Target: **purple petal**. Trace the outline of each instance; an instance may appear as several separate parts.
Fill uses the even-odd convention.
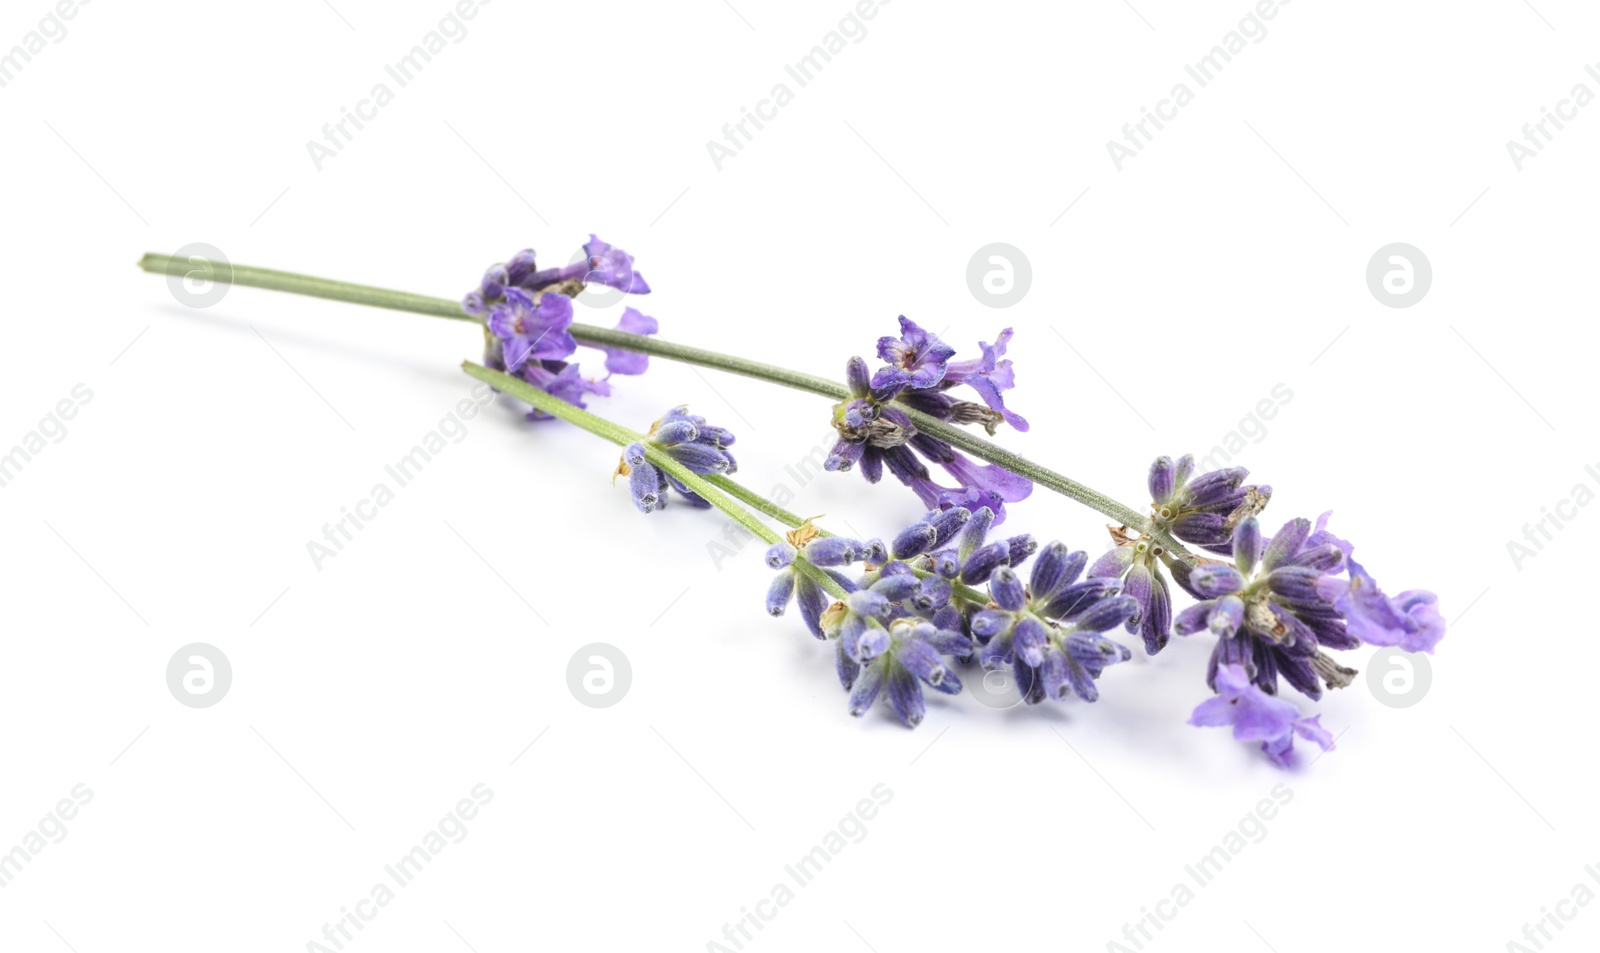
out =
[[[504,340],[513,337],[517,313],[513,306],[506,304],[500,304],[491,309],[486,322],[489,329],[495,336]]]
[[[1406,591],[1399,599],[1391,599],[1384,595],[1376,583],[1360,564],[1351,559],[1347,561],[1349,580],[1325,576],[1317,582],[1318,595],[1332,603],[1345,617],[1349,634],[1368,644],[1383,646],[1399,646],[1408,651],[1432,652],[1445,633],[1445,623],[1438,611],[1435,596],[1430,592],[1419,590]]]
[[[1314,715],[1307,718],[1297,720],[1293,726],[1294,733],[1319,745],[1323,751],[1333,750],[1334,746],[1334,736],[1319,724],[1320,715]]]
[[[1270,696],[1255,687],[1238,696],[1235,703],[1234,736],[1239,741],[1263,741],[1282,737],[1291,731],[1298,712],[1292,703]]]
[[[1332,511],[1327,511],[1320,515],[1306,541],[1307,548],[1330,544],[1338,548],[1346,557],[1350,556],[1353,550],[1353,545],[1325,530]]]
[[[1406,651],[1431,653],[1445,633],[1446,623],[1437,606],[1437,598],[1434,593],[1422,590],[1409,590],[1398,595],[1393,602],[1411,621],[1415,627],[1400,643],[1400,647]]]
[[[1188,720],[1189,725],[1201,727],[1220,727],[1233,724],[1235,716],[1233,701],[1220,695],[1204,700],[1192,712]]]
[[[645,373],[648,367],[648,356],[636,352],[610,348],[602,348],[607,355],[605,366],[610,374],[639,375]],[[627,307],[616,326],[616,330],[639,335],[654,335],[659,331],[659,325],[656,319],[645,315],[631,307]]]
[[[1235,698],[1250,688],[1251,682],[1250,676],[1242,665],[1226,664],[1218,667],[1215,682],[1215,689],[1220,696],[1227,698]]]
[[[552,293],[542,295],[532,307],[530,312],[537,327],[541,330],[565,330],[570,324],[574,314],[572,300],[565,295]],[[512,289],[508,291],[508,298],[513,291],[520,293],[520,289]],[[538,333],[529,329],[530,333]]]
[[[585,282],[597,282],[626,293],[645,294],[650,293],[650,288],[641,275],[634,271],[633,257],[621,249],[599,240],[597,236],[591,234],[590,241],[582,247],[589,259],[588,266],[590,270],[582,277]]]
[[[508,373],[515,373],[526,363],[532,355],[534,349],[532,340],[520,335],[513,335],[505,340],[503,347],[503,356]]]
[[[1006,502],[1018,502],[1027,498],[1033,489],[1032,482],[996,464],[981,465],[956,452],[953,460],[941,464],[947,471],[958,479],[963,487],[993,494]]]
[[[1011,360],[1002,360],[1013,331],[1007,327],[998,337],[994,345],[980,342],[981,358],[950,363],[945,376],[947,382],[964,383],[976,390],[990,409],[999,412],[1014,429],[1026,432],[1029,428],[1028,422],[1005,406],[1002,393],[1015,385]]]
[[[531,357],[543,360],[562,360],[573,354],[578,344],[568,331],[562,329],[543,332],[531,341]]]
[[[1288,733],[1278,737],[1262,741],[1261,750],[1275,763],[1281,767],[1288,767],[1293,749],[1293,733]]]

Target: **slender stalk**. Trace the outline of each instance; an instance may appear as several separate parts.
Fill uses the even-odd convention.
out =
[[[822,377],[736,356],[615,330],[574,323],[569,329],[574,338],[583,343],[618,348],[683,363],[702,366],[778,384],[837,400],[848,399],[850,392],[842,383]]]
[[[806,519],[784,509],[779,505],[723,475],[710,475],[702,478],[728,492],[728,494],[786,525],[797,528],[805,523]],[[981,606],[989,602],[989,595],[983,591],[955,582],[952,590],[968,601]],[[933,576],[934,572],[913,566],[912,571],[921,578]],[[818,528],[823,536],[834,535]]]
[[[652,464],[669,473],[762,540],[770,544],[780,542],[781,536],[729,496],[694,473],[646,440],[644,435],[563,401],[520,379],[465,360],[461,367],[467,374],[544,412],[621,446],[639,442]]]
[[[266,289],[477,323],[477,319],[465,313],[456,301],[266,269],[151,253],[147,253],[138,264],[146,272],[179,276],[194,276],[200,279]]]
[[[302,295],[475,323],[479,320],[465,313],[457,301],[249,266],[216,263],[148,252],[138,264],[145,272],[197,278]],[[568,328],[574,338],[586,344],[619,348],[681,362],[705,366],[781,384],[839,400],[850,396],[843,384],[822,377],[703,349],[575,322]]]
[[[783,508],[767,498],[724,475],[703,475],[704,480],[723,490],[729,495],[762,513],[792,528],[798,528],[804,523],[805,519]],[[824,531],[822,535],[834,535]]]
[[[172,275],[196,274],[204,279],[477,323],[476,319],[464,313],[456,301],[254,267],[216,264],[149,252],[138,264],[147,272]],[[918,411],[902,407],[917,429],[990,463],[995,464],[1079,502],[1153,539],[1177,557],[1191,563],[1197,558],[1163,528],[1135,510],[1071,478],[1034,463],[998,445]],[[842,401],[850,396],[847,387],[830,379],[731,355],[576,322],[568,329],[575,339],[586,344],[616,348],[733,373]]]
[[[799,523],[797,518],[749,490],[723,478],[716,484],[695,473],[646,440],[645,436],[552,396],[522,380],[465,360],[461,367],[467,374],[521,400],[542,411],[621,446],[639,442],[650,462],[671,475],[764,542],[774,544],[783,538],[720,488],[731,484],[742,498],[760,500],[764,510],[770,508]],[[849,594],[833,578],[800,560],[794,564],[813,578],[836,598],[844,598]]]
[[[901,404],[900,408],[920,431],[1068,497],[1148,536],[1178,557],[1193,563],[1193,557],[1178,540],[1141,513],[1071,478],[1030,461],[1002,447],[951,424]],[[759,362],[643,336],[573,324],[571,330],[575,338],[586,343],[599,344],[752,377],[837,400],[848,399],[849,390],[837,382]]]

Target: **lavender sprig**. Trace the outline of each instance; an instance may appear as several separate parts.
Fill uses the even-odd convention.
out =
[[[906,409],[906,414],[919,431],[1038,485],[1066,496],[1154,539],[1175,559],[1196,560],[1170,533],[1139,512],[1083,484],[916,409]],[[721,352],[679,344],[625,330],[604,328],[573,322],[566,330],[580,343],[721,370],[841,401],[853,396],[847,386],[827,378]],[[465,312],[458,301],[250,266],[226,264],[207,272],[213,280],[479,324],[479,319]],[[187,258],[148,252],[138,264],[146,272],[182,276],[194,271],[195,265]]]
[[[1320,521],[1292,520],[1268,540],[1256,519],[1271,497],[1271,487],[1245,484],[1246,472],[1234,467],[1194,476],[1192,457],[1158,459],[1149,472],[1150,511],[1147,516],[961,429],[962,424],[1028,426],[1003,401],[1015,378],[1006,355],[1010,329],[966,362],[935,336],[902,317],[900,336],[879,339],[878,354],[887,364],[875,373],[853,359],[844,385],[764,363],[653,339],[655,321],[630,308],[616,330],[574,324],[569,299],[591,283],[647,294],[630,255],[591,236],[584,262],[540,271],[527,251],[491,271],[465,304],[237,265],[207,272],[212,279],[481,323],[487,336],[486,367],[468,364],[467,372],[530,404],[533,417],[564,419],[625,446],[623,467],[637,505],[647,512],[664,505],[668,487],[697,505],[715,506],[769,544],[780,538],[744,506],[790,524],[793,532],[772,551],[789,553],[768,601],[798,599],[815,634],[836,640],[840,671],[859,715],[885,688],[895,714],[912,726],[923,718],[922,688],[960,690],[953,668],[968,658],[1013,667],[1028,702],[1074,694],[1093,701],[1099,671],[1129,654],[1099,633],[1123,623],[1153,655],[1172,632],[1218,636],[1206,678],[1217,695],[1194,710],[1194,725],[1229,725],[1277,761],[1287,760],[1295,736],[1332,746],[1319,724],[1276,695],[1280,678],[1314,699],[1355,675],[1326,652],[1369,644],[1432,652],[1446,628],[1433,593],[1412,589],[1390,598]],[[751,376],[835,399],[836,470],[860,464],[870,480],[887,468],[930,506],[929,516],[894,539],[895,546],[831,537],[727,479],[735,464],[719,439],[702,439],[702,419],[664,419],[641,435],[582,411],[584,395],[607,393],[610,375],[640,373],[651,355]],[[1112,517],[1115,548],[1077,583],[1083,564],[1054,543],[1036,560],[1030,588],[1013,569],[1032,551],[1031,536],[991,542],[983,535],[1036,482]],[[586,377],[567,359],[580,343],[606,352],[606,377]],[[144,269],[179,276],[194,269],[189,260],[147,254]],[[1169,578],[1200,602],[1174,616]],[[934,484],[923,460],[956,477],[955,489]],[[946,391],[970,386],[984,403],[958,400]],[[1184,543],[1231,559],[1231,563],[1191,553]],[[859,561],[859,577],[843,571]]]

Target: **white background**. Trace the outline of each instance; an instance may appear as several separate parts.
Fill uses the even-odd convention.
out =
[[[1519,570],[1506,543],[1593,477],[1592,372],[1598,106],[1589,106],[1518,172],[1504,146],[1600,62],[1600,17],[1578,1],[1291,4],[1120,173],[1105,149],[1252,9],[1246,2],[892,3],[719,172],[705,148],[853,8],[846,2],[492,4],[320,172],[305,149],[453,8],[446,0],[97,3],[0,90],[5,133],[0,448],[21,440],[80,382],[94,397],[0,493],[6,628],[0,658],[0,850],[10,850],[80,782],[94,798],[0,893],[6,950],[302,950],[481,782],[494,799],[346,950],[704,949],[881,783],[894,797],[746,950],[1104,949],[1281,782],[1293,799],[1146,950],[1501,950],[1600,862],[1590,783],[1595,638],[1584,536],[1600,529],[1591,506]],[[718,567],[707,551],[723,520],[683,506],[643,518],[608,480],[617,450],[564,425],[527,425],[509,404],[489,408],[334,559],[315,569],[305,549],[469,392],[456,363],[480,352],[471,326],[241,288],[197,311],[133,266],[141,254],[206,241],[235,261],[455,298],[521,246],[563,263],[591,229],[636,254],[665,336],[834,375],[905,312],[964,349],[1015,326],[1016,406],[1035,428],[1004,443],[1137,506],[1150,458],[1212,448],[1279,382],[1294,396],[1238,461],[1277,490],[1266,523],[1327,510],[1386,589],[1433,588],[1452,623],[1423,702],[1400,711],[1378,704],[1363,679],[1317,706],[1339,749],[1284,772],[1226,734],[1183,723],[1205,692],[1201,636],[1107,672],[1099,703],[994,712],[966,697],[934,700],[920,730],[847,715],[828,649],[760,608],[768,575],[753,544]],[[844,474],[797,486],[783,469],[828,442],[826,403],[750,381],[661,362],[592,408],[636,427],[681,401],[737,431],[744,482],[796,489],[794,508],[888,535],[919,512],[911,493]],[[164,682],[168,658],[191,641],[217,645],[233,663],[232,691],[212,709],[179,706]],[[1000,312],[975,301],[964,276],[974,250],[999,240],[1024,250],[1035,276],[1023,302]],[[1431,292],[1406,310],[1379,304],[1363,278],[1374,250],[1400,240],[1422,248],[1435,271]],[[565,685],[568,658],[590,641],[617,645],[632,663],[632,690],[610,709],[582,707]],[[1098,552],[1104,519],[1040,490],[1007,525]],[[36,28],[47,0],[6,0],[0,52]],[[1556,949],[1593,948],[1600,912],[1570,905]]]

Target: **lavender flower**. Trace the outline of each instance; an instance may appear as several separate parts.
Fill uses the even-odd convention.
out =
[[[666,474],[648,461],[645,449],[641,443],[635,442],[626,447],[613,478],[617,476],[627,476],[634,505],[642,512],[648,514],[664,507],[667,501],[666,491],[668,486]]]
[[[1324,577],[1318,581],[1317,592],[1344,615],[1351,634],[1366,644],[1398,647],[1407,652],[1432,652],[1445,633],[1446,623],[1438,610],[1436,594],[1423,590],[1408,590],[1393,598],[1386,597],[1362,566],[1352,559],[1348,561],[1349,580]]]
[[[648,368],[648,356],[637,352],[604,347],[600,347],[607,354],[605,366],[609,374],[642,375]],[[626,307],[615,329],[623,332],[645,336],[655,335],[659,330],[659,324],[655,318],[644,315],[635,308]]]
[[[507,373],[516,373],[529,359],[562,360],[576,351],[576,343],[568,331],[573,319],[572,300],[561,294],[543,294],[536,297],[522,289],[513,287],[506,289],[504,300],[490,310],[486,323],[489,331],[501,340],[502,357]]]
[[[600,240],[591,233],[590,240],[583,246],[585,258],[565,267],[537,270],[534,250],[526,248],[513,256],[510,261],[490,267],[477,288],[462,299],[462,307],[468,314],[481,318],[490,313],[494,306],[506,300],[508,289],[520,289],[532,293],[563,284],[565,291],[574,292],[584,284],[598,283],[630,294],[647,294],[652,289],[634,269],[633,256]]]
[[[945,664],[943,656],[952,654],[952,648],[966,641],[960,634],[940,630],[930,622],[903,618],[892,620],[884,634],[886,640],[881,653],[861,664],[849,656],[841,638],[837,657],[841,681],[849,691],[849,711],[859,718],[870,709],[880,694],[886,694],[891,709],[903,724],[915,728],[925,716],[924,685],[945,694],[957,694],[963,689],[959,677]]]
[[[880,338],[877,345],[877,355],[888,364],[876,372],[872,379],[872,387],[876,389],[929,388],[939,384],[944,379],[948,362],[956,350],[903,315],[899,319],[901,331],[900,337],[885,336]]]
[[[663,452],[690,471],[701,475],[730,474],[737,471],[737,463],[726,447],[736,442],[734,435],[727,429],[710,425],[703,416],[688,414],[686,404],[670,410],[652,424],[643,443],[632,443],[626,449],[613,476],[628,476],[635,506],[646,514],[665,507],[667,502],[666,490],[669,485],[692,505],[706,509],[710,504],[674,476],[648,462],[644,447],[645,443]]]
[[[1097,579],[1076,582],[1088,560],[1083,552],[1071,552],[1060,542],[1052,542],[1041,551],[1031,571],[1031,586],[1025,586],[1015,571],[1005,565],[992,571],[988,589],[995,607],[978,611],[971,620],[971,631],[981,643],[977,658],[986,669],[997,669],[1010,665],[1024,701],[1031,705],[1047,699],[1061,701],[1073,693],[1089,703],[1098,699],[1097,680],[1107,666],[1128,660],[1132,652],[1101,633],[1125,622],[1138,608],[1132,598],[1117,594],[1116,583]]]
[[[934,495],[934,505],[942,509],[964,507],[974,510],[987,506],[996,513],[997,521],[1003,521],[1004,503],[1027,499],[1033,488],[1032,482],[996,464],[978,464],[958,452],[942,441],[937,441],[920,434],[911,441],[916,449],[957,479],[957,487],[947,489],[929,480],[914,480],[911,486],[921,499]]]
[[[952,361],[947,366],[944,378],[945,385],[965,384],[976,390],[991,410],[1001,414],[1007,423],[1018,431],[1026,432],[1029,428],[1028,421],[1005,406],[1002,394],[1016,385],[1011,360],[1004,358],[1007,346],[1013,334],[1012,328],[1005,328],[992,346],[984,341],[979,343],[982,358],[960,361]]]
[[[576,407],[585,408],[584,395],[610,396],[610,388],[606,380],[585,378],[577,364],[560,361],[530,360],[517,372],[518,376],[532,385]],[[498,348],[493,348],[486,355],[486,364],[494,369],[504,370],[503,363],[498,354]],[[531,409],[526,416],[532,421],[557,419],[539,409]]]
[[[506,289],[514,287],[532,290],[528,281],[535,271],[535,255],[533,249],[522,249],[507,262],[491,266],[481,279],[479,288],[467,294],[462,301],[463,310],[480,319],[484,318],[492,307],[504,301]]]
[[[847,593],[859,589],[856,583],[831,568],[818,567],[809,563],[801,553],[814,541],[825,537],[808,521],[800,527],[786,533],[785,540],[774,544],[766,551],[765,560],[769,567],[777,571],[767,593],[766,606],[770,615],[782,617],[791,601],[798,602],[803,619],[815,638],[829,638],[823,626],[823,615],[833,600],[814,574],[824,573],[833,579]],[[874,551],[867,543],[855,543],[849,549],[853,550]],[[814,557],[825,548],[811,551]],[[839,565],[849,562],[841,557]]]
[[[1307,542],[1336,548],[1344,554],[1348,580],[1326,575],[1317,581],[1317,592],[1344,616],[1350,633],[1364,643],[1379,646],[1397,646],[1407,652],[1432,652],[1445,633],[1446,623],[1438,609],[1436,594],[1425,590],[1407,590],[1392,598],[1385,595],[1364,568],[1350,556],[1354,548],[1325,529],[1330,513],[1323,513]]]
[[[946,421],[961,423],[980,422],[991,429],[1001,415],[978,404],[954,400],[933,389],[908,389],[892,375],[880,384],[884,371],[869,379],[866,361],[856,356],[847,363],[846,378],[853,397],[835,405],[833,422],[838,438],[824,466],[827,470],[844,472],[859,467],[869,483],[879,482],[885,469],[914,491],[924,506],[931,508],[988,507],[1003,521],[1005,503],[1021,501],[1031,493],[1033,483],[996,465],[978,465],[945,442],[918,431],[903,408],[915,409]],[[934,481],[924,460],[939,466],[958,480],[956,487],[945,487]],[[927,368],[899,368],[912,376]],[[909,362],[927,361],[927,351]]]
[[[521,250],[508,262],[489,268],[478,289],[463,298],[462,309],[484,321],[487,327],[485,365],[518,376],[530,384],[582,409],[585,395],[610,395],[609,377],[615,374],[639,375],[649,367],[646,354],[590,344],[605,354],[606,377],[586,378],[576,363],[568,361],[578,346],[570,332],[573,310],[570,295],[580,291],[584,282],[605,284],[633,293],[647,293],[649,288],[632,269],[632,256],[593,237],[585,247],[588,259],[565,268],[537,270],[532,249]],[[625,309],[615,329],[632,334],[653,335],[659,331],[658,321],[629,306]],[[535,410],[527,415],[534,420],[554,419],[548,414]]]
[[[934,573],[946,580],[967,585],[980,585],[987,581],[995,569],[1019,565],[1036,551],[1037,543],[1030,534],[1022,534],[991,542],[987,540],[988,531],[998,522],[995,512],[984,506],[973,512],[961,506],[945,510],[932,510],[920,521],[901,531],[892,542],[890,552],[896,559],[905,560],[921,557],[921,569]]]
[[[587,261],[564,269],[557,269],[549,274],[552,281],[580,279],[585,283],[599,283],[628,294],[648,294],[651,290],[644,278],[634,270],[634,258],[624,251],[600,240],[591,233],[590,240],[583,246]],[[584,268],[581,272],[575,271],[580,267]]]
[[[861,717],[886,689],[892,711],[905,724],[914,728],[924,716],[923,685],[947,694],[959,693],[962,684],[944,659],[970,659],[973,645],[960,629],[963,615],[948,581],[891,555],[890,547],[880,541],[824,536],[809,521],[769,548],[765,560],[777,572],[766,596],[770,614],[782,615],[791,601],[797,601],[814,636],[835,640],[836,669],[842,684],[850,694],[850,712]],[[898,535],[897,547],[913,557],[953,541],[971,517],[967,512],[931,513],[928,521]],[[856,583],[837,570],[863,562],[867,571]],[[834,601],[818,574],[827,574],[845,595]]]
[[[1243,665],[1229,664],[1220,667],[1215,677],[1217,695],[1201,703],[1190,716],[1189,724],[1203,727],[1232,727],[1236,740],[1260,742],[1261,749],[1277,764],[1287,766],[1296,734],[1317,744],[1325,751],[1334,748],[1334,738],[1319,724],[1319,715],[1303,719],[1293,704],[1268,694],[1254,683]]]
[[[1158,458],[1152,465],[1148,480],[1152,501],[1152,518],[1157,525],[1167,529],[1177,538],[1222,555],[1232,555],[1232,531],[1244,518],[1259,514],[1270,499],[1272,491],[1270,486],[1243,484],[1249,470],[1242,467],[1222,468],[1191,478],[1195,463],[1193,455],[1184,455],[1175,462],[1169,457]]]
[[[1229,665],[1241,666],[1253,683],[1269,694],[1277,693],[1279,676],[1312,699],[1320,698],[1324,687],[1346,687],[1356,672],[1339,664],[1322,649],[1350,649],[1359,645],[1338,608],[1319,595],[1321,583],[1343,567],[1345,556],[1332,544],[1307,545],[1312,524],[1304,519],[1291,519],[1271,539],[1263,539],[1257,518],[1251,516],[1240,523],[1234,539],[1234,563],[1207,562],[1179,574],[1178,582],[1202,601],[1179,614],[1173,626],[1181,636],[1208,629],[1220,636],[1208,666],[1207,682],[1215,688],[1218,671]]]
[[[1125,623],[1126,631],[1141,636],[1147,654],[1156,655],[1167,645],[1171,635],[1172,603],[1170,589],[1163,570],[1163,564],[1171,559],[1162,547],[1150,539],[1128,537],[1119,530],[1112,534],[1118,545],[1098,559],[1089,571],[1090,578],[1121,580],[1124,593],[1135,601],[1136,610]]]

